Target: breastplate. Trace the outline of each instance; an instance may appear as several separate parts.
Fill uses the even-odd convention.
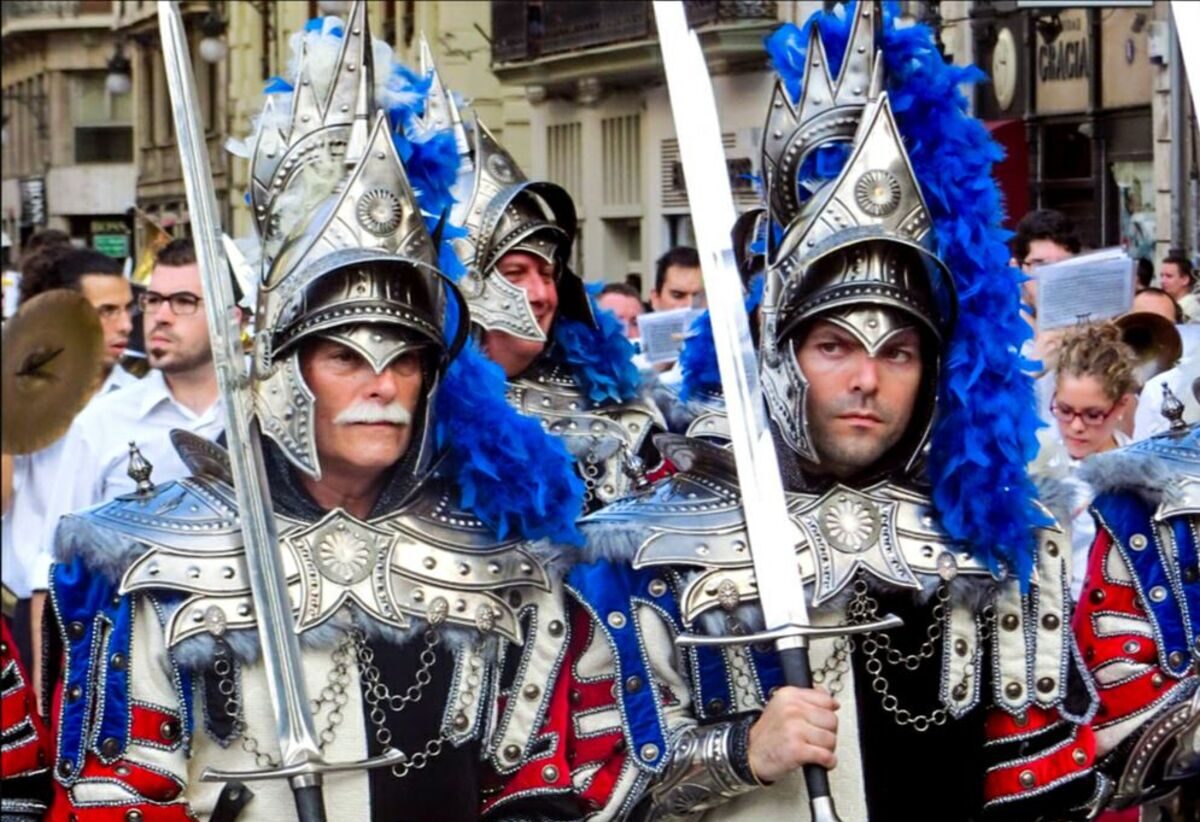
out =
[[[364,522],[337,508],[316,522],[302,522],[277,514],[275,523],[298,634],[324,624],[340,611],[352,607],[381,626],[394,629],[411,628],[411,618],[478,629],[520,643],[522,632],[515,605],[532,592],[550,592],[552,584],[545,566],[532,544],[521,540],[498,541],[484,523],[453,506],[447,488],[432,481],[406,505],[382,517]],[[114,532],[144,548],[122,574],[121,593],[165,589],[185,596],[167,623],[169,646],[204,632],[220,636],[231,630],[254,629],[256,622],[234,489],[220,477],[195,476],[164,485],[149,495],[126,495],[78,517],[106,532]]]
[[[665,421],[656,405],[644,396],[623,404],[594,406],[575,380],[563,367],[556,365],[533,376],[519,378],[508,382],[507,396],[511,405],[521,413],[539,419],[546,430],[562,439],[575,460],[580,475],[586,484],[586,508],[593,510],[628,495],[640,478],[640,470],[634,458],[641,454],[653,429],[666,430]]]

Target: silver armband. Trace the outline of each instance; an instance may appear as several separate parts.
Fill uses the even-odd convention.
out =
[[[727,722],[708,726],[690,726],[679,731],[674,737],[671,758],[666,769],[650,791],[650,818],[657,820],[691,820],[735,797],[761,787],[758,783],[746,781],[738,772],[731,758],[731,738],[737,731],[737,723]]]

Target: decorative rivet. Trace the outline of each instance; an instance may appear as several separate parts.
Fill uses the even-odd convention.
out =
[[[1059,549],[1057,544],[1053,541],[1048,541],[1046,545],[1046,549],[1049,556],[1053,557],[1057,557],[1059,554]]]
[[[1042,677],[1037,682],[1037,687],[1038,691],[1044,694],[1048,694],[1054,691],[1056,684],[1055,680],[1051,677]]]
[[[1184,656],[1182,652],[1178,651],[1173,651],[1168,656],[1168,662],[1172,667],[1177,668],[1183,664],[1184,660]]]
[[[1094,604],[1101,604],[1105,599],[1105,592],[1101,589],[1097,588],[1092,590],[1089,596],[1090,601]]]
[[[79,640],[85,635],[85,627],[83,623],[78,621],[73,621],[68,626],[68,636],[73,640]]]
[[[118,652],[113,654],[110,659],[110,666],[114,669],[120,671],[125,669],[126,665],[126,659],[124,655]]]
[[[571,689],[569,692],[569,700],[571,704],[579,705],[582,701],[582,693],[575,689]]]
[[[502,572],[502,567],[500,563],[495,561],[488,562],[488,571],[493,575],[498,575]]]
[[[659,750],[658,746],[652,743],[647,743],[641,747],[639,754],[642,760],[646,762],[654,762],[659,756]]]
[[[468,717],[463,713],[459,713],[454,716],[453,724],[455,729],[461,731],[466,729],[469,723]]]
[[[427,570],[431,570],[435,568],[437,563],[436,559],[433,556],[423,558],[423,565]]]
[[[74,772],[75,768],[74,762],[69,759],[64,759],[59,762],[57,769],[60,776],[67,777],[71,776]]]
[[[609,626],[615,629],[622,629],[626,624],[626,619],[625,615],[618,611],[613,611],[608,614],[607,619]]]
[[[73,702],[78,701],[82,696],[83,692],[81,686],[77,685],[73,685],[68,689],[67,693],[68,701]]]
[[[1149,598],[1154,602],[1163,602],[1167,596],[1167,590],[1162,586],[1154,586],[1148,591]]]
[[[172,741],[179,737],[180,730],[180,726],[178,722],[174,720],[167,720],[162,723],[159,730],[162,738],[168,741]]]
[[[541,692],[540,688],[534,684],[528,684],[523,690],[523,696],[529,700],[535,700],[540,696]]]
[[[1017,727],[1025,727],[1028,723],[1028,712],[1022,711],[1012,718],[1014,723]]]
[[[1003,616],[1001,620],[1001,627],[1008,631],[1014,631],[1019,627],[1020,621],[1017,615],[1009,613]]]
[[[955,653],[959,656],[965,656],[968,651],[968,642],[963,638],[957,638],[954,643],[954,647]]]
[[[519,756],[521,752],[520,748],[516,745],[509,745],[504,748],[503,753],[505,760],[516,760]]]
[[[651,595],[655,597],[660,597],[667,591],[667,585],[663,580],[655,578],[648,584],[648,590]]]
[[[547,627],[551,636],[558,637],[562,635],[564,630],[564,624],[558,620],[552,620]]]
[[[630,675],[625,681],[624,687],[627,693],[636,693],[642,689],[642,681],[640,677],[636,675]]]
[[[1159,673],[1155,673],[1151,678],[1151,683],[1153,687],[1157,688],[1161,688],[1165,681],[1165,678]]]
[[[1200,579],[1200,569],[1196,566],[1188,566],[1183,569],[1182,576],[1184,583],[1193,583]]]
[[[719,715],[725,713],[725,704],[723,700],[718,698],[712,698],[707,704],[707,713],[711,715]]]
[[[100,749],[100,753],[106,758],[111,759],[121,752],[121,746],[119,740],[113,737],[108,737],[101,742]]]
[[[1036,778],[1032,770],[1024,770],[1019,775],[1019,781],[1022,787],[1027,788],[1033,788],[1036,784]]]
[[[130,809],[125,812],[125,817],[126,822],[143,822],[143,816],[142,812],[136,809]]]
[[[1010,682],[1005,687],[1005,695],[1010,699],[1017,699],[1023,694],[1023,688],[1021,684],[1016,682]]]
[[[1060,620],[1058,616],[1052,613],[1043,616],[1042,620],[1042,624],[1045,629],[1053,631],[1057,629],[1060,624]]]
[[[1148,541],[1146,536],[1139,533],[1135,533],[1130,538],[1130,546],[1135,550],[1141,551],[1146,548]]]
[[[559,774],[558,768],[552,765],[547,765],[542,770],[542,777],[545,782],[550,783],[557,781]]]
[[[1123,649],[1126,654],[1135,654],[1140,651],[1141,647],[1139,642],[1132,640],[1124,643]]]
[[[1072,760],[1078,765],[1082,766],[1086,764],[1088,759],[1087,753],[1081,748],[1075,748],[1072,752]]]
[[[955,701],[960,702],[967,698],[968,692],[967,686],[961,683],[952,688],[952,696]]]

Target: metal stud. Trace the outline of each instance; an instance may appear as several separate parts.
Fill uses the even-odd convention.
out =
[[[1058,616],[1052,613],[1044,615],[1041,623],[1046,630],[1056,630],[1060,624],[1060,620]]]
[[[455,729],[461,731],[467,729],[469,722],[468,717],[463,713],[459,713],[454,716],[453,724]]]
[[[550,783],[557,781],[559,774],[558,768],[552,765],[546,765],[542,771],[542,777],[545,782]]]
[[[625,684],[624,686],[627,693],[636,693],[640,691],[642,687],[642,679],[636,675],[631,675],[625,680]]]
[[[1051,677],[1042,677],[1037,682],[1037,687],[1038,691],[1044,694],[1048,694],[1054,691],[1056,684],[1055,680]]]
[[[1151,682],[1152,686],[1156,688],[1161,688],[1165,681],[1165,679],[1160,673],[1156,673],[1152,675]]]
[[[615,629],[620,629],[626,626],[626,618],[624,614],[618,611],[613,611],[608,614],[607,618],[607,622],[609,626]]]
[[[1183,664],[1184,660],[1184,656],[1182,652],[1178,651],[1173,651],[1168,656],[1168,662],[1172,667],[1177,668]]]
[[[106,758],[111,759],[120,753],[121,747],[119,740],[113,737],[108,737],[101,742],[100,749],[100,753]]]
[[[1126,654],[1134,654],[1140,651],[1141,647],[1139,642],[1131,640],[1124,644],[1123,649]]]
[[[667,590],[667,584],[661,579],[653,579],[648,586],[648,590],[651,595],[655,597],[661,597]]]
[[[658,746],[652,743],[647,743],[641,747],[639,754],[642,760],[646,762],[654,762],[659,756],[659,750]]]
[[[1075,748],[1072,752],[1072,760],[1078,765],[1082,766],[1086,764],[1088,760],[1087,753],[1081,748]]]
[[[536,684],[530,684],[525,686],[522,693],[525,698],[529,700],[535,700],[541,695],[541,689]]]
[[[965,656],[968,651],[968,644],[966,640],[962,638],[957,638],[954,643],[954,651],[959,656]]]
[[[1167,597],[1167,590],[1162,586],[1153,586],[1148,593],[1149,597],[1154,603],[1163,602]]]
[[[515,760],[520,756],[521,750],[517,745],[512,745],[510,744],[504,748],[503,753],[505,760]]]
[[[724,701],[718,698],[710,699],[706,706],[707,713],[711,715],[719,715],[725,713],[725,705]]]
[[[1036,778],[1032,770],[1024,770],[1019,775],[1019,781],[1022,787],[1027,789],[1036,786]]]
[[[1009,613],[1011,614],[1005,614],[1001,619],[1001,627],[1008,631],[1014,631],[1019,627],[1020,621],[1018,615]]]
[[[558,620],[552,620],[547,627],[551,636],[558,637],[562,635],[564,631],[564,624]]]
[[[73,640],[81,639],[85,633],[85,627],[83,623],[78,621],[73,621],[68,626],[68,636]]]
[[[1010,699],[1017,699],[1023,694],[1023,688],[1021,684],[1016,682],[1010,682],[1005,687],[1005,695]]]
[[[1148,541],[1146,536],[1139,533],[1135,533],[1130,538],[1130,546],[1135,550],[1140,551],[1146,548]]]

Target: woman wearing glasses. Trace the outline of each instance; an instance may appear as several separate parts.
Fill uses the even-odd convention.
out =
[[[1088,510],[1093,494],[1091,487],[1077,476],[1077,469],[1084,458],[1126,445],[1131,440],[1120,428],[1125,416],[1133,413],[1136,394],[1140,387],[1134,373],[1134,353],[1121,339],[1120,330],[1114,325],[1106,323],[1079,327],[1067,332],[1060,343],[1055,374],[1055,392],[1050,405],[1066,454],[1049,461],[1048,468],[1059,467],[1073,492],[1071,525],[1073,554],[1072,595],[1078,598],[1086,568],[1088,552],[1095,536],[1095,524]]]

